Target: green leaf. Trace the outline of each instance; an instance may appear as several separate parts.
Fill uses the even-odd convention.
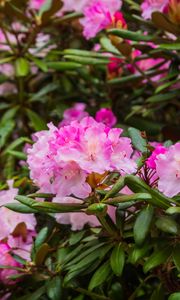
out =
[[[29,138],[25,137],[21,137],[15,140],[11,143],[10,143],[6,149],[5,149],[3,153],[6,154],[9,150],[13,150],[19,146],[24,143],[31,143],[31,140]]]
[[[180,271],[180,245],[177,244],[174,249],[173,252],[173,260],[176,267],[177,267],[178,271]]]
[[[156,267],[161,264],[165,263],[171,254],[171,247],[166,247],[166,248],[159,250],[157,250],[149,257],[145,263],[143,268],[145,273],[149,272],[152,269]]]
[[[175,34],[179,34],[180,32],[178,26],[177,26],[170,21],[166,16],[166,15],[160,12],[156,11],[151,14],[152,22],[159,28],[172,33]]]
[[[46,257],[49,252],[50,246],[46,243],[45,243],[41,245],[38,249],[35,255],[34,261],[35,259],[35,263],[37,266],[41,266],[43,263]]]
[[[26,206],[27,205],[24,205],[20,203],[9,203],[5,205],[3,205],[7,208],[13,211],[21,213],[28,213],[26,214],[33,213],[37,213],[37,211],[36,210]]]
[[[19,106],[17,106],[19,105],[15,106],[7,110],[3,115],[1,119],[1,123],[3,123],[9,120],[14,118],[14,117],[18,111],[19,110]]]
[[[164,300],[165,299],[164,292],[162,286],[162,284],[158,285],[158,286],[153,292],[151,296],[150,300]]]
[[[66,55],[69,55],[80,56],[88,58],[100,58],[102,59],[107,58],[108,60],[109,56],[104,54],[105,53],[100,53],[95,51],[91,51],[76,49],[66,49],[62,52]]]
[[[125,255],[124,250],[121,243],[119,243],[119,244],[115,246],[112,252],[110,259],[110,264],[113,271],[115,275],[120,276],[122,275],[123,270],[125,262]]]
[[[27,159],[27,155],[25,153],[18,151],[13,150],[9,150],[7,151],[6,152],[6,153],[11,155],[21,160],[26,160]]]
[[[73,203],[62,204],[54,202],[53,203],[44,201],[45,202],[33,201],[32,204],[32,208],[38,209],[40,211],[56,213],[67,212],[79,211],[84,208],[86,208],[86,205]]]
[[[0,64],[8,63],[9,62],[13,60],[14,58],[14,56],[9,56],[11,57],[7,57],[0,59]]]
[[[86,211],[87,214],[92,214],[93,216],[93,214],[97,215],[101,214],[99,215],[106,215],[107,211],[107,205],[104,203],[96,203],[89,205]]]
[[[151,224],[153,216],[154,210],[154,208],[150,205],[147,206],[147,207],[140,211],[137,217],[135,222],[133,232],[134,230],[134,238],[136,245],[142,245],[146,238],[150,229]]]
[[[116,195],[119,191],[123,189],[125,185],[125,179],[124,177],[120,177],[113,186],[110,191],[108,191],[103,200],[104,201],[109,198],[111,198]]]
[[[24,295],[26,296],[19,297],[19,299],[17,300],[37,300],[41,299],[41,297],[44,293],[45,295],[46,290],[46,286],[45,285],[41,287],[34,292]]]
[[[176,42],[178,43],[171,43],[173,42],[166,44],[161,44],[160,43],[159,48],[170,50],[180,50],[180,43]]]
[[[136,204],[136,201],[147,201],[152,199],[152,196],[148,193],[134,193],[136,194],[128,195],[124,195],[115,197],[111,199],[105,200],[104,202],[108,204],[120,204],[124,202],[128,202],[135,201]]]
[[[40,9],[39,14],[41,16],[41,20],[43,24],[47,23],[52,15],[53,15],[60,10],[63,5],[63,2],[59,0],[60,1],[54,0],[46,0],[44,4],[42,5]]]
[[[47,284],[46,290],[47,288],[47,294],[49,298],[49,299],[54,300],[60,300],[61,298],[62,291],[62,287],[61,278],[58,276],[56,276],[50,280]]]
[[[11,120],[8,120],[8,121],[1,123],[0,124],[0,148],[4,146],[8,137],[12,132],[14,128],[15,124],[15,122]]]
[[[143,152],[147,152],[147,141],[143,138],[142,134],[138,129],[131,127],[128,129],[128,133],[130,137],[135,148],[143,153]]]
[[[172,214],[180,213],[180,207],[171,207],[167,209],[166,212],[166,213],[171,215]]]
[[[74,70],[81,68],[83,66],[79,63],[69,62],[47,62],[47,66],[52,69],[59,71]]]
[[[178,96],[179,91],[175,91],[167,93],[164,94],[160,94],[149,97],[146,101],[148,103],[153,103],[164,102],[172,99]]]
[[[179,300],[180,298],[180,292],[176,292],[176,293],[171,294],[168,299],[169,300]]]
[[[81,263],[82,260],[86,259],[86,257],[90,256],[88,255],[92,253],[96,253],[98,252],[99,254],[99,259],[100,257],[100,252],[102,257],[104,255],[104,251],[106,254],[106,250],[110,250],[110,249],[109,245],[107,245],[104,243],[96,243],[96,244],[92,246],[87,249],[84,249],[84,250],[79,256],[74,258],[67,264],[66,264],[66,268],[72,268],[70,267],[75,266],[80,263]],[[71,254],[72,253],[68,254],[71,255]],[[66,260],[64,261],[66,262]],[[97,250],[98,248],[98,251]]]
[[[77,232],[72,232],[70,238],[69,239],[69,243],[71,246],[77,244],[83,237],[85,233],[85,231],[81,231]]]
[[[151,247],[152,246],[148,244],[144,244],[143,247],[137,247],[136,245],[130,254],[129,257],[129,262],[133,264],[136,264],[137,263],[139,259],[143,258],[147,253]]]
[[[91,291],[96,287],[100,285],[105,281],[106,281],[109,276],[111,273],[111,268],[108,260],[107,262],[106,262],[99,268],[97,270],[93,275],[90,281],[88,289]]]
[[[107,32],[109,34],[115,35],[121,37],[121,38],[130,40],[135,41],[152,41],[154,37],[150,35],[144,35],[140,33],[127,30],[123,29],[108,29]]]
[[[29,100],[30,102],[39,101],[43,103],[45,98],[46,101],[46,96],[50,93],[58,89],[59,85],[58,87],[58,84],[54,83],[49,83],[51,84],[48,84],[41,89],[36,93],[32,95],[32,96]]]
[[[31,122],[33,128],[37,131],[43,130],[47,129],[47,126],[43,119],[36,113],[33,111],[29,109],[26,109],[27,115],[29,119]]]
[[[32,250],[32,258],[33,260],[38,250],[41,246],[46,240],[48,236],[49,232],[49,231],[48,227],[43,227],[45,228],[42,228],[36,237]]]
[[[120,53],[116,47],[112,44],[110,39],[108,37],[104,36],[100,38],[100,43],[103,48],[107,51],[111,53],[117,54],[120,55]]]
[[[100,59],[90,57],[86,57],[69,55],[65,55],[64,58],[75,62],[83,65],[98,65],[103,64],[101,65],[107,64],[109,63],[109,59],[102,58]]]
[[[35,63],[38,68],[44,72],[47,72],[48,70],[48,68],[45,62],[42,60],[33,56],[34,55],[30,55],[29,58]]]
[[[165,216],[161,216],[163,217],[159,217],[155,223],[156,227],[164,232],[170,233],[176,235],[178,232],[178,227],[176,222],[171,217]]]
[[[28,60],[22,57],[18,58],[17,58],[15,62],[15,73],[17,77],[24,77],[28,75],[30,71],[30,66]]]

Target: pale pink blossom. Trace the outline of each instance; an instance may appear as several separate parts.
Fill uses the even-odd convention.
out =
[[[12,234],[18,224],[23,223],[25,223],[28,230],[32,230],[33,231],[36,225],[36,220],[33,214],[24,214],[15,212],[3,206],[9,203],[18,202],[14,199],[18,193],[18,189],[17,188],[13,188],[13,181],[8,181],[9,187],[9,189],[7,190],[0,191],[0,216],[1,214],[0,221],[0,229],[1,227],[0,234],[0,240],[1,240],[9,236],[9,234]]]
[[[60,197],[65,197],[72,194],[75,196],[82,198],[86,198],[91,191],[91,188],[86,181],[88,175],[94,172],[102,174],[106,171],[111,171],[115,170],[123,173],[131,173],[136,171],[136,163],[130,158],[133,151],[130,139],[123,137],[119,137],[122,132],[121,128],[112,129],[102,123],[98,123],[92,117],[86,117],[79,121],[74,121],[70,123],[70,125],[58,128],[51,124],[49,124],[49,130],[40,132],[36,134],[37,141],[34,144],[28,151],[28,157],[27,161],[30,169],[30,176],[41,190],[41,192],[53,193]]]
[[[151,14],[156,11],[163,12],[164,10],[168,4],[169,0],[144,0],[142,4],[141,3],[142,17],[145,19],[149,19],[151,18]]]
[[[16,262],[14,258],[11,256],[9,252],[11,249],[7,243],[4,243],[0,242],[0,265],[14,267],[18,267],[20,266],[18,262]],[[9,280],[9,276],[10,276],[18,274],[18,272],[17,270],[9,269],[0,269],[0,282],[2,282],[6,285],[16,284],[15,283],[17,282],[10,279]]]
[[[114,114],[111,109],[107,108],[102,108],[96,113],[95,118],[97,122],[101,122],[108,126],[108,127],[112,127],[116,124],[117,120],[116,116]]]
[[[32,248],[33,241],[34,237],[35,239],[36,233],[35,231],[29,231],[28,229],[26,238],[21,236],[22,235],[16,236],[9,235],[8,238],[8,244],[11,248],[13,252],[14,253],[19,256],[26,260],[30,261],[31,248]]]
[[[156,171],[159,178],[158,183],[158,189],[168,197],[172,197],[180,193],[180,142],[179,142],[174,145],[170,146],[166,152],[162,154],[159,154],[156,158]]]
[[[59,123],[59,127],[67,125],[71,123],[71,122],[76,120],[79,121],[85,117],[89,115],[88,114],[85,110],[86,108],[86,104],[82,103],[77,103],[72,107],[70,108],[65,110],[63,114],[63,120]]]

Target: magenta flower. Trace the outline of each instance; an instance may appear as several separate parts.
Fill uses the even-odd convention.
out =
[[[0,265],[14,267],[18,267],[20,266],[18,262],[16,262],[14,258],[11,256],[9,252],[11,249],[7,243],[1,243],[0,241]],[[5,283],[3,284],[8,285],[14,284],[17,282],[10,279],[9,278],[10,276],[18,274],[18,272],[17,270],[9,269],[0,269],[0,282]]]
[[[109,127],[113,127],[116,124],[117,120],[116,116],[114,114],[111,109],[107,108],[101,108],[96,114],[95,118],[97,122],[99,122],[103,123],[107,126]]]
[[[63,120],[60,122],[59,127],[67,125],[71,123],[71,122],[76,120],[79,121],[85,117],[89,115],[86,111],[85,113],[86,105],[87,104],[81,103],[76,103],[73,107],[65,110],[63,114]]]
[[[144,0],[142,4],[141,3],[142,17],[145,19],[151,19],[151,14],[155,11],[163,12],[166,7],[168,4],[169,0]]]
[[[172,197],[180,193],[180,142],[179,142],[174,145],[170,146],[166,152],[158,155],[156,158],[156,171],[159,178],[158,185],[158,189],[168,197]]]
[[[147,160],[146,163],[148,167],[152,169],[156,169],[156,161],[159,154],[164,154],[167,150],[167,148],[166,148],[162,145],[161,144],[157,146],[154,150],[151,155]]]

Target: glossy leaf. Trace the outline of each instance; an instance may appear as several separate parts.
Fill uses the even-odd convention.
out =
[[[154,208],[150,205],[148,205],[148,206],[140,211],[136,219],[134,226],[134,239],[136,244],[138,245],[142,245],[146,238],[150,229],[154,212]]]
[[[165,248],[160,250],[156,250],[146,261],[143,268],[145,273],[149,272],[152,269],[164,263],[168,259],[170,255],[172,250],[171,247],[165,247]]]
[[[106,263],[105,263],[99,268],[97,270],[93,275],[90,281],[88,289],[91,291],[96,287],[100,285],[105,281],[106,281],[111,272],[111,268],[108,260]]]
[[[116,245],[113,250],[110,258],[110,264],[113,271],[115,275],[120,276],[122,275],[123,267],[124,269],[125,259],[125,255],[123,247],[121,243],[117,245]]]

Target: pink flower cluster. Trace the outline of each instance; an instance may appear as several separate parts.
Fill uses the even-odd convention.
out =
[[[85,7],[83,11],[85,17],[81,19],[80,22],[84,29],[83,34],[87,40],[88,39],[95,37],[98,32],[104,29],[110,25],[113,21],[113,16],[116,11],[119,10],[122,4],[122,1],[118,0],[109,1],[105,0],[93,0],[86,6]]]
[[[133,152],[130,139],[125,137],[120,137],[123,129],[117,128],[111,129],[105,125],[97,122],[92,117],[86,117],[79,121],[73,121],[70,125],[58,128],[51,124],[49,124],[49,130],[36,133],[37,141],[30,150],[28,148],[28,157],[27,161],[29,165],[31,177],[42,192],[53,193],[60,197],[68,196],[72,194],[77,197],[84,198],[90,194],[91,188],[86,180],[89,174],[93,172],[101,174],[107,171],[117,171],[122,174],[135,172],[136,168],[136,164],[131,158],[132,150]]]
[[[180,193],[180,142],[179,142],[167,148],[164,148],[166,147],[160,145],[156,147],[151,156],[148,158],[147,163],[148,167],[155,170],[158,180],[158,189],[168,197],[172,197]]]

